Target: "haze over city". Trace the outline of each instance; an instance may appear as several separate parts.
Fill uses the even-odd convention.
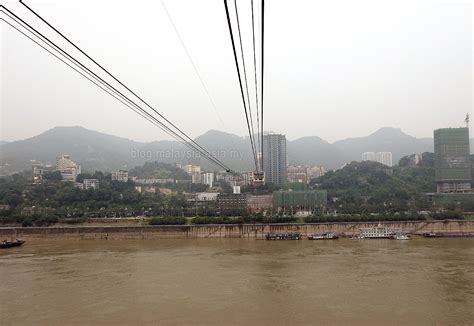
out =
[[[288,139],[316,135],[331,142],[348,137],[365,136],[384,126],[399,128],[415,137],[432,137],[432,129],[462,126],[465,113],[472,112],[472,1],[330,1],[298,1],[289,7],[286,1],[273,1],[267,4],[265,98],[266,102],[265,130],[286,134]],[[74,2],[36,1],[35,6],[39,9],[79,45],[156,107],[168,118],[194,138],[211,128],[246,136],[246,128],[222,2],[218,1],[168,1],[160,2],[134,1],[133,5],[125,1],[103,2],[88,1]],[[0,139],[10,141],[31,137],[55,126],[80,126],[140,141],[151,141],[171,138],[129,110],[5,24],[1,24],[1,110]],[[166,12],[165,6],[216,105],[215,109],[202,86]],[[244,47],[251,47],[249,15],[242,15]],[[34,17],[15,1],[5,1],[9,8],[35,21]],[[63,40],[49,32],[53,39],[69,49]],[[250,11],[249,3],[242,2],[240,11]]]

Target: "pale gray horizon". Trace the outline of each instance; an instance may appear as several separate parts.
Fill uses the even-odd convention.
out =
[[[265,129],[284,134],[291,140],[305,136],[318,136],[332,143],[340,139],[367,136],[382,127],[401,128],[405,133],[419,138],[430,137],[436,128],[464,126],[465,113],[473,113],[473,1],[437,1],[433,0],[399,1],[267,1],[265,20]],[[164,0],[165,5],[217,108],[217,114],[201,84],[160,1],[115,2],[28,0],[28,4],[193,138],[214,129],[245,136],[247,132],[223,2],[219,0]],[[56,126],[77,126],[139,141],[170,140],[170,137],[111,97],[4,23],[0,20],[0,87],[1,105],[0,140],[10,141],[31,137]],[[3,1],[4,5],[77,56],[90,67],[95,66],[82,57],[16,1]],[[250,1],[238,0],[249,79],[253,78],[251,47]]]

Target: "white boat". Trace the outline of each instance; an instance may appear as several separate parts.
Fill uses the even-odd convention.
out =
[[[360,228],[360,237],[364,238],[365,239],[377,239],[386,238],[388,239],[393,238],[394,235],[402,232],[401,228],[390,228],[379,224],[376,227]]]
[[[312,234],[308,236],[308,239],[311,240],[325,240],[338,239],[338,236],[335,234],[331,232],[325,232],[327,233],[317,234]]]
[[[393,239],[398,240],[411,240],[410,236],[408,234],[402,233],[396,233],[393,237]]]

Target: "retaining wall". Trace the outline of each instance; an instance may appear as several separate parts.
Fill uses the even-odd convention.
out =
[[[325,223],[303,224],[254,224],[232,225],[195,225],[173,226],[79,226],[57,227],[6,227],[0,228],[0,240],[7,238],[21,238],[25,239],[32,238],[71,239],[111,239],[150,239],[173,238],[263,238],[267,232],[283,232],[290,231],[299,232],[305,235],[329,231],[350,236],[359,233],[359,228],[375,226],[379,223],[367,222],[359,222],[357,223]],[[451,234],[463,234],[474,233],[474,221],[408,221],[404,222],[386,222],[381,224],[391,228],[402,228],[405,232],[413,234],[421,234],[427,232],[431,232]]]

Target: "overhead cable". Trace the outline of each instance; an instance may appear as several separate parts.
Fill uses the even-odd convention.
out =
[[[251,129],[248,116],[246,103],[244,93],[240,71],[237,55],[233,34],[229,11],[228,7],[227,0],[224,0],[224,4],[225,8],[229,31],[233,50],[234,58],[238,75],[239,83],[244,110],[246,118],[247,126],[250,138],[251,145],[253,153],[256,170],[258,170],[258,164],[255,153],[255,146],[253,140]]]
[[[123,99],[136,107],[144,114],[149,118],[146,120],[152,119],[155,125],[158,124],[158,127],[194,151],[198,152],[214,163],[229,171],[230,169],[223,163],[201,147],[198,147],[186,140],[180,135],[167,126],[162,122],[138,105],[133,101],[86,67],[76,59],[38,31],[1,4],[0,7],[6,10],[17,19],[16,22],[20,24],[18,20],[23,23],[22,27],[28,29],[32,33],[53,48],[64,57],[65,57],[74,64],[97,80],[117,94]],[[14,20],[14,18],[7,14],[7,16]],[[25,25],[29,28],[26,28],[24,25]]]
[[[178,131],[182,136],[202,150],[212,156],[211,154],[195,141],[169,120],[153,107],[146,101],[111,73],[79,47],[57,29],[31,8],[27,5],[21,0],[20,3],[24,6],[37,17],[58,34],[70,44],[90,60],[100,68],[122,86],[137,98],[149,108],[158,115],[170,125]],[[231,170],[227,168],[226,170]],[[216,160],[218,159],[214,157]]]

